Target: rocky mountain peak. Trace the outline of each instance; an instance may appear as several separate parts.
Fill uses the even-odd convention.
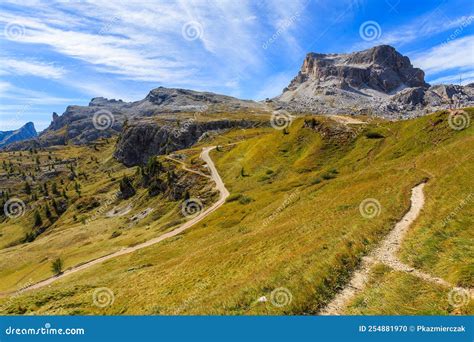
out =
[[[307,54],[300,71],[290,84],[285,90],[295,90],[300,85],[306,82],[311,82],[322,87],[327,86],[334,86],[344,89],[350,87],[356,89],[372,89],[387,94],[408,87],[430,87],[424,80],[424,72],[420,69],[413,67],[408,57],[402,55],[389,45],[381,45],[363,51],[346,54],[332,54],[310,53]]]
[[[95,97],[94,99],[93,97],[89,103],[89,106],[100,106],[115,105],[119,104],[119,105],[124,103],[120,98],[119,100],[113,99],[109,99],[102,97]]]
[[[456,106],[465,106],[472,105],[474,101],[474,88],[451,85],[440,85],[431,87],[424,79],[425,73],[420,69],[413,67],[408,57],[401,54],[394,48],[388,45],[380,45],[359,52],[335,54],[308,53],[298,74],[280,96],[274,98],[272,102],[279,108],[295,112],[313,112],[327,114],[354,114],[375,112],[379,115],[389,118],[409,117],[423,114],[429,111]]]
[[[10,144],[37,137],[37,132],[33,123],[34,122],[29,122],[17,130],[7,131],[0,131],[0,147],[2,147]]]

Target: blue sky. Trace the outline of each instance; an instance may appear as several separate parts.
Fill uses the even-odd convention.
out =
[[[225,1],[221,0],[175,1],[24,1],[0,1],[0,130],[14,129],[32,120],[40,131],[49,125],[53,110],[61,114],[69,104],[87,105],[92,97],[102,96],[130,101],[142,99],[150,90],[159,86],[204,90],[257,100],[278,95],[297,73],[307,52],[331,53],[356,51],[380,44],[390,44],[409,57],[415,66],[423,68],[429,83],[460,83],[474,82],[474,2],[467,0],[438,1],[390,0],[367,1],[323,0],[299,0]]]

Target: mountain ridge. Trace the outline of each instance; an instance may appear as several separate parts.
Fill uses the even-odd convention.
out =
[[[18,129],[9,131],[0,131],[0,148],[9,144],[33,138],[38,135],[33,122],[28,122]]]
[[[283,93],[269,101],[276,103],[277,108],[295,112],[301,112],[335,114],[374,114],[389,119],[404,119],[419,116],[434,111],[453,107],[470,106],[474,104],[474,88],[470,86],[448,85],[431,85],[425,82],[423,70],[413,67],[409,58],[400,54],[394,47],[387,45],[380,45],[361,51],[339,54],[308,53],[298,74],[283,91]]]
[[[203,92],[185,89],[160,87],[153,89],[141,100],[130,102],[100,97],[92,98],[88,106],[69,105],[61,116],[54,112],[51,124],[34,140],[5,144],[3,148],[14,150],[55,145],[76,144],[85,144],[101,138],[107,138],[121,133],[126,122],[132,125],[145,125],[148,118],[179,122],[197,114],[232,114],[241,112],[250,113],[269,114],[274,111],[283,110],[297,114],[330,114],[373,115],[392,120],[405,119],[423,115],[438,110],[456,107],[474,106],[474,88],[472,84],[467,86],[451,85],[431,85],[425,82],[423,70],[414,67],[408,57],[401,54],[393,47],[388,45],[380,45],[361,51],[339,54],[324,54],[312,52],[307,54],[299,72],[278,97],[259,102],[208,92]]]

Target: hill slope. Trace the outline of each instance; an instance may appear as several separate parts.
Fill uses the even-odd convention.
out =
[[[401,122],[387,122],[367,117],[366,125],[344,125],[325,117],[297,118],[286,131],[264,127],[228,130],[225,134],[204,138],[195,147],[175,153],[175,157],[187,164],[187,168],[206,173],[197,157],[202,146],[220,145],[211,155],[231,195],[221,208],[186,232],[135,253],[118,257],[57,281],[51,287],[0,300],[2,313],[103,314],[316,314],[344,286],[364,255],[371,251],[408,209],[411,188],[426,178],[426,206],[403,242],[400,256],[406,263],[445,279],[454,285],[472,287],[473,233],[470,228],[472,201],[467,201],[459,211],[460,201],[468,197],[474,187],[468,175],[473,172],[472,153],[474,138],[472,125],[460,130],[452,129],[453,115],[444,111],[420,118]],[[16,231],[33,226],[34,218],[31,210],[18,219],[6,218],[1,225],[1,241],[10,246],[1,250],[1,267],[2,291],[9,291],[50,276],[51,261],[60,256],[67,267],[159,235],[186,220],[179,214],[184,197],[173,197],[171,188],[165,188],[159,197],[150,196],[150,188],[142,187],[144,173],[139,167],[125,168],[111,159],[113,143],[104,141],[98,146],[52,149],[51,154],[78,158],[76,172],[84,169],[87,175],[99,167],[101,171],[79,179],[83,190],[80,198],[70,186],[68,208],[53,225],[31,242],[15,244],[11,237]],[[373,280],[362,294],[351,303],[348,312],[434,314],[473,313],[472,303],[457,308],[448,301],[449,288],[438,287],[378,266],[371,276]],[[206,178],[177,169],[164,157],[159,157],[164,167],[177,173],[182,182],[191,177],[186,183],[192,196],[202,199],[205,207],[209,207],[216,197],[205,197],[212,186]],[[105,198],[117,189],[122,175],[128,175],[138,192],[127,199],[115,198],[108,206],[89,207],[91,197]],[[361,215],[360,204],[372,198],[380,205],[372,218]],[[115,300],[102,307],[94,301],[94,292],[105,287]],[[148,208],[158,208],[156,212],[135,224],[133,218]],[[29,208],[40,205],[44,211],[45,202],[31,202],[21,190],[16,195],[25,199]],[[18,155],[3,153],[2,159],[27,161]],[[112,207],[124,215],[102,215]],[[40,152],[40,164],[47,160],[48,152]],[[461,115],[472,120],[473,110],[469,109]],[[97,210],[101,212],[92,224],[88,220]],[[382,294],[388,301],[381,303],[376,294]]]
[[[307,54],[300,71],[280,96],[274,98],[272,102],[281,107],[290,111],[338,114],[362,114],[373,113],[391,119],[407,118],[421,115],[444,108],[472,106],[474,102],[474,88],[470,85],[464,87],[456,85],[438,85],[430,86],[424,79],[424,72],[420,69],[413,67],[408,57],[402,55],[393,47],[386,45],[379,45],[366,50],[345,54],[327,54],[311,53]]]

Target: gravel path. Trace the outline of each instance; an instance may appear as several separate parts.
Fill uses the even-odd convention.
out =
[[[347,116],[335,115],[330,115],[329,117],[335,121],[336,121],[343,124],[357,124],[361,125],[362,124],[366,124],[366,122],[360,120],[352,117]]]
[[[342,314],[348,303],[355,295],[363,290],[369,278],[371,268],[377,263],[382,263],[398,271],[409,273],[420,278],[425,281],[452,288],[465,290],[472,293],[472,289],[466,289],[455,287],[445,280],[415,269],[405,264],[398,259],[396,255],[401,246],[404,237],[412,222],[417,218],[423,207],[425,200],[423,190],[425,183],[421,183],[412,189],[411,200],[411,206],[409,210],[399,222],[395,226],[393,230],[388,234],[377,248],[367,256],[363,258],[360,266],[354,273],[350,281],[335,297],[328,305],[319,312],[320,315],[338,315]]]
[[[214,146],[204,148],[200,156],[207,164],[211,172],[211,178],[213,179],[220,194],[219,200],[210,207],[174,230],[132,247],[124,248],[118,251],[98,258],[79,265],[66,270],[60,275],[51,277],[15,292],[9,294],[17,294],[41,288],[49,285],[58,280],[68,276],[69,275],[83,270],[106,261],[150,246],[160,242],[168,238],[178,235],[202,220],[223,205],[229,194],[212,160],[209,155],[209,152],[216,147]]]

